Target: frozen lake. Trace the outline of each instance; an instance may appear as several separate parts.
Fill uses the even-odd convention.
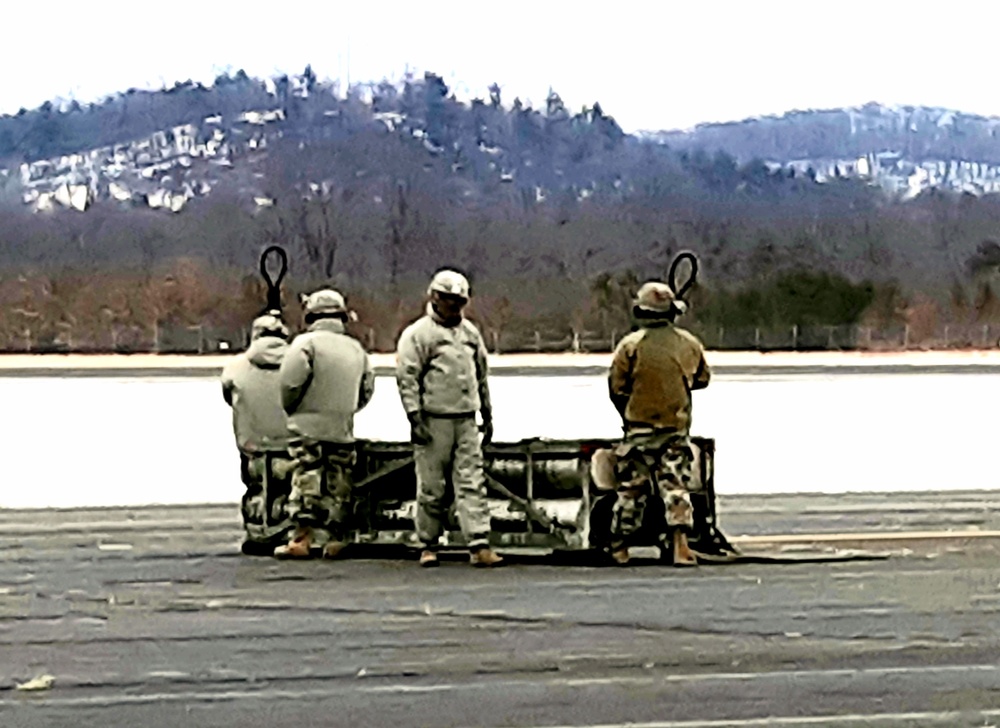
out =
[[[861,374],[717,376],[708,390],[695,393],[693,433],[717,439],[716,486],[718,494],[752,493],[991,489],[1000,487],[996,454],[1000,446],[996,414],[1000,405],[1000,373],[882,373]],[[3,404],[2,437],[5,459],[0,496],[0,507],[57,507],[234,502],[242,495],[238,456],[232,435],[230,414],[215,378],[114,378],[0,377],[0,400]],[[621,424],[608,399],[604,376],[495,376],[492,380],[497,442],[536,436],[555,438],[618,437]],[[361,438],[405,441],[409,432],[392,378],[379,377],[373,402],[356,418],[356,435]]]

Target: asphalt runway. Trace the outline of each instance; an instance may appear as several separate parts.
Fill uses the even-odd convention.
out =
[[[74,510],[0,511],[0,726],[640,726],[668,728],[711,726],[986,726],[1000,724],[1000,493],[970,492],[938,497],[922,495],[735,497],[719,502],[720,526],[744,551],[810,557],[860,550],[879,559],[820,563],[710,565],[688,571],[649,563],[627,568],[558,566],[536,558],[491,571],[474,570],[458,558],[429,571],[401,559],[349,559],[338,562],[286,562],[241,556],[237,506]],[[46,675],[54,679],[45,690],[23,691],[15,686]]]

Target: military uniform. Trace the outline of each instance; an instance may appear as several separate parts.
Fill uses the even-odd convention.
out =
[[[324,556],[335,557],[347,542],[351,509],[352,471],[356,459],[353,416],[368,404],[374,392],[374,375],[368,355],[357,340],[345,333],[346,306],[342,296],[334,290],[321,290],[306,298],[307,331],[292,341],[282,363],[280,371],[282,404],[288,416],[288,427],[292,436],[287,450],[292,459],[291,486],[288,511],[297,529],[290,544],[274,552],[276,556],[307,557],[313,545],[323,546]]]
[[[404,409],[414,428],[414,453],[417,488],[416,532],[423,549],[421,563],[428,566],[436,563],[434,551],[443,532],[446,518],[447,484],[450,476],[459,525],[473,555],[472,564],[489,566],[501,561],[488,547],[491,526],[483,472],[483,456],[475,414],[481,411],[485,429],[492,431],[492,408],[488,384],[487,350],[479,330],[459,313],[468,298],[468,282],[459,274],[447,271],[436,275],[429,290],[457,298],[458,311],[453,320],[445,319],[432,303],[427,306],[426,315],[406,328],[397,343],[397,384]]]
[[[627,561],[627,540],[641,526],[646,500],[650,495],[658,495],[665,502],[667,531],[687,532],[693,525],[693,510],[689,494],[692,487],[694,456],[689,436],[691,417],[691,391],[709,386],[710,374],[702,344],[694,335],[672,324],[677,307],[667,284],[652,282],[644,285],[637,296],[636,308],[641,328],[627,336],[616,347],[609,375],[609,394],[624,420],[624,440],[614,451],[618,492],[612,515],[612,549],[619,561]]]
[[[271,553],[276,545],[286,540],[292,527],[287,507],[290,484],[291,461],[286,450],[290,441],[285,414],[281,402],[279,368],[287,347],[288,330],[277,316],[268,314],[255,319],[252,326],[251,343],[246,352],[238,356],[224,367],[221,378],[224,399],[232,408],[234,433],[241,460],[241,477],[246,489],[241,500],[241,509],[247,538],[243,550],[247,553]]]

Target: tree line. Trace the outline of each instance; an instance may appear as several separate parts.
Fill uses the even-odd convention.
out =
[[[630,298],[641,281],[663,276],[678,251],[693,250],[702,264],[686,323],[693,328],[870,325],[887,327],[928,318],[965,324],[1000,322],[995,286],[1000,250],[995,240],[1000,211],[997,198],[930,192],[902,203],[854,179],[819,184],[809,177],[772,171],[759,160],[741,164],[725,153],[681,152],[626,136],[598,104],[571,113],[554,91],[540,110],[502,99],[498,85],[469,105],[459,103],[438,76],[352,88],[344,99],[308,71],[269,87],[240,73],[219,79],[211,89],[188,83],[160,92],[130,92],[90,108],[62,112],[49,107],[0,119],[0,156],[25,159],[133,137],[174,123],[279,104],[287,117],[253,166],[223,173],[212,192],[175,215],[102,201],[85,212],[33,213],[8,195],[0,206],[0,348],[126,350],[153,348],[168,331],[195,329],[216,339],[236,340],[265,299],[256,269],[259,253],[274,242],[288,249],[292,263],[285,294],[289,316],[297,316],[296,293],[324,284],[342,289],[359,313],[358,331],[378,350],[390,350],[401,327],[420,312],[423,288],[434,269],[451,264],[467,272],[474,285],[474,314],[497,340],[524,341],[535,331],[590,332],[609,337],[630,327]],[[249,177],[274,204],[259,207],[246,191]]]

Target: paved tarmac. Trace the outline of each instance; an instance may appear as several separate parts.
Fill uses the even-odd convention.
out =
[[[627,568],[552,565],[536,558],[492,571],[474,570],[459,559],[422,571],[411,561],[374,559],[293,563],[241,556],[237,506],[25,511],[0,511],[0,726],[573,726],[636,725],[695,728],[701,726],[989,726],[1000,722],[1000,492],[969,492],[943,496],[913,495],[730,497],[719,502],[720,526],[745,550],[820,557],[848,548],[887,558],[821,563],[711,565],[688,571],[650,564]],[[48,690],[22,691],[15,686],[46,675],[54,678]]]

